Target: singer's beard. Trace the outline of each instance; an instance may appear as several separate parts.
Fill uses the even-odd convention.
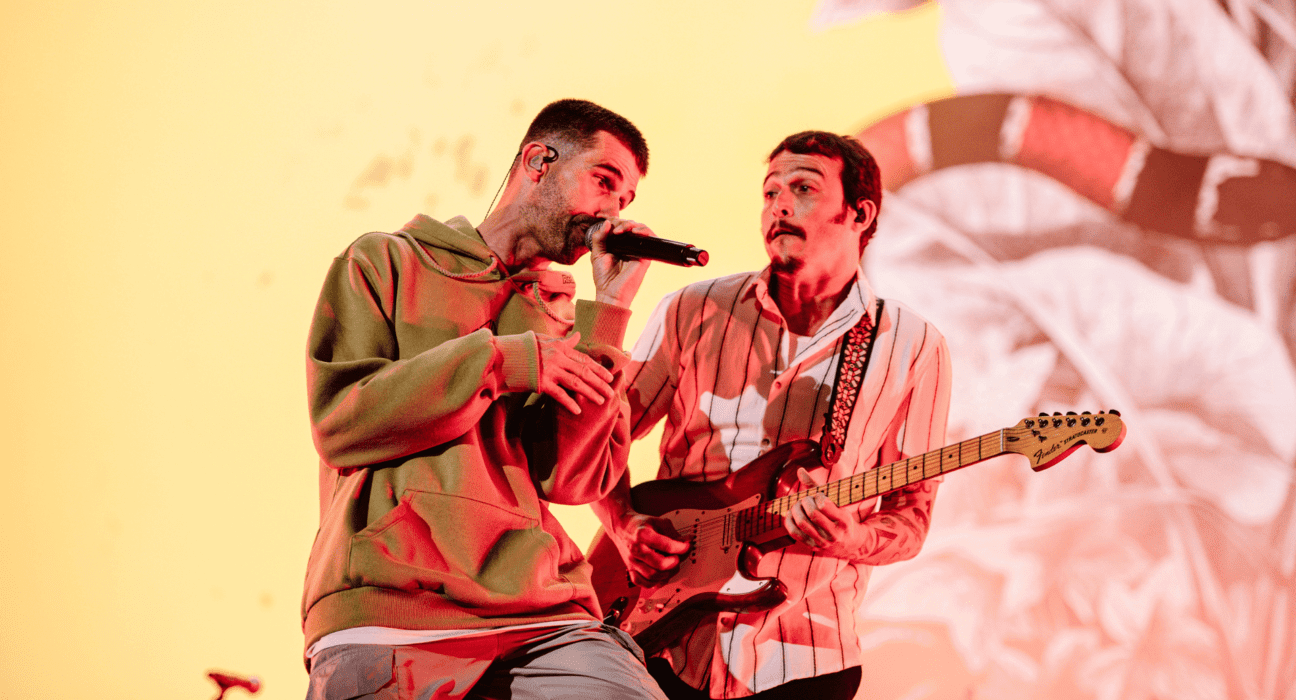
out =
[[[586,214],[571,215],[567,200],[555,185],[547,184],[553,180],[542,181],[539,192],[540,197],[536,207],[533,231],[534,238],[540,245],[543,257],[558,264],[571,265],[578,261],[584,250],[587,229],[602,220]]]

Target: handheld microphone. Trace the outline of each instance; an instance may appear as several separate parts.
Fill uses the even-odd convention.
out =
[[[705,266],[710,258],[707,251],[688,244],[671,240],[631,233],[606,236],[603,242],[605,250],[617,258],[653,260],[684,267]],[[605,220],[590,227],[586,235],[586,247],[592,249],[592,239],[594,231],[600,227],[608,225]]]

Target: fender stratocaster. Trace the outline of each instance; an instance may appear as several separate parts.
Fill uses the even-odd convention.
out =
[[[645,587],[631,584],[625,564],[611,539],[600,530],[589,552],[595,589],[609,620],[633,636],[648,656],[653,656],[697,624],[699,618],[721,612],[752,612],[770,609],[786,600],[786,587],[775,578],[758,579],[753,573],[763,555],[794,543],[782,525],[783,517],[799,499],[820,492],[841,507],[856,503],[995,457],[1011,453],[1025,456],[1035,471],[1041,471],[1060,461],[1085,443],[1099,453],[1115,449],[1125,437],[1125,427],[1117,411],[1030,417],[1013,426],[810,489],[801,490],[796,475],[797,467],[820,468],[819,443],[808,439],[782,444],[720,481],[703,483],[676,479],[644,482],[630,489],[636,512],[667,518],[690,547],[681,557],[679,569],[668,582]]]

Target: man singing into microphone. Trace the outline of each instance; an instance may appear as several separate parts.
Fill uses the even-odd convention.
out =
[[[308,394],[313,435],[320,458],[321,521],[308,564],[302,610],[311,699],[343,698],[531,697],[662,698],[625,633],[602,626],[587,564],[545,503],[585,504],[606,494],[623,474],[629,440],[621,344],[630,306],[648,263],[618,260],[603,251],[604,239],[627,232],[652,233],[643,225],[617,218],[648,168],[648,150],[642,135],[627,119],[589,102],[563,99],[542,109],[524,136],[499,206],[476,228],[461,216],[442,223],[420,214],[396,233],[366,233],[332,262],[311,325],[308,352]],[[571,264],[587,251],[585,232],[604,218],[610,221],[590,238],[596,299],[574,303],[571,277],[548,268],[550,262]]]
[[[898,301],[876,298],[858,262],[874,231],[882,197],[877,163],[856,140],[823,132],[803,132],[788,137],[771,153],[765,179],[761,229],[770,264],[764,270],[693,284],[663,299],[632,352],[629,395],[633,436],[639,439],[665,416],[658,477],[706,482],[721,480],[779,444],[806,438],[833,444],[830,469],[798,473],[804,487],[836,480],[943,446],[951,379],[946,343],[934,327]],[[861,681],[858,614],[872,567],[911,558],[918,553],[927,532],[935,485],[921,481],[859,509],[840,508],[822,496],[801,499],[782,522],[797,544],[763,558],[757,574],[776,577],[786,586],[787,600],[769,611],[703,617],[649,666],[671,700],[744,697],[831,700],[853,698]],[[666,521],[633,512],[627,476],[595,509],[637,583],[658,582],[670,574],[688,548]]]

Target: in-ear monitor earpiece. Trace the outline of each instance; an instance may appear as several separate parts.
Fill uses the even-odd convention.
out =
[[[551,163],[557,160],[559,156],[559,152],[551,146],[545,144],[546,152],[544,156],[537,155],[530,160],[530,167],[539,169],[542,163]]]

